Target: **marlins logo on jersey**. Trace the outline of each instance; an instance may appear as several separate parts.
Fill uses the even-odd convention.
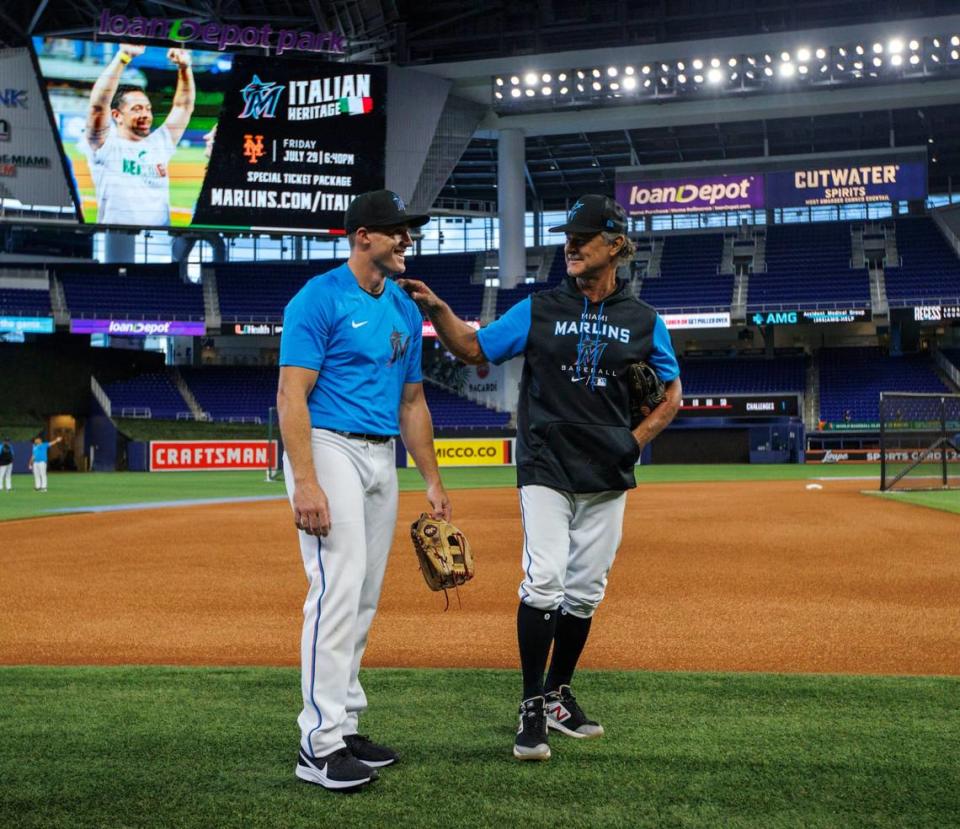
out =
[[[409,334],[405,336],[394,327],[390,336],[390,342],[392,351],[391,356],[386,365],[392,365],[404,357],[410,340]]]

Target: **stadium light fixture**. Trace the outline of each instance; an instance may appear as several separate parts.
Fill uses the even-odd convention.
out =
[[[918,40],[914,39],[909,42],[909,47],[912,51],[916,51],[920,49],[920,44]]]
[[[618,73],[617,67],[611,66],[607,68],[607,75],[610,77],[617,77]]]
[[[810,60],[811,54],[810,50],[807,48],[800,48],[797,52],[797,60],[801,62],[806,62]]]
[[[694,81],[698,84],[702,84],[704,80],[704,76],[703,75],[698,73],[694,77]]]
[[[715,57],[711,59],[710,64],[712,68],[718,68],[720,65],[720,59]]]
[[[920,56],[916,54],[910,55],[909,61],[911,65],[916,65],[920,63]]]
[[[684,84],[687,82],[687,78],[685,74],[681,73],[677,75],[677,80],[680,84]],[[695,79],[702,76],[697,75]]]
[[[496,93],[495,91],[495,98],[499,100],[503,98],[503,94],[501,92],[497,91]]]
[[[552,88],[549,86],[544,86],[541,90],[541,94],[545,96],[548,96],[552,94]]]
[[[560,88],[560,94],[563,95],[567,95],[569,90],[568,91],[568,87],[565,86]]]
[[[785,51],[784,50],[781,54],[781,60],[784,62],[788,62],[791,60],[791,56],[789,52]]]
[[[873,66],[878,67],[882,66],[883,61],[882,60],[879,56],[875,56],[872,61]]]
[[[514,98],[519,98],[521,94],[521,90],[518,88],[513,88],[511,91],[511,96]]]
[[[960,46],[960,36],[955,35],[951,37],[950,42],[952,46]]]
[[[728,65],[730,68],[734,68],[738,66],[738,61],[736,57],[731,57],[728,61]]]
[[[898,54],[902,52],[904,48],[904,44],[902,40],[898,38],[893,38],[895,39],[890,40],[887,46],[887,51],[892,54]]]
[[[804,64],[799,65],[797,68],[798,73],[802,75],[806,75],[808,72],[808,67]]]
[[[524,79],[527,86],[533,86],[538,82],[538,78],[535,72],[530,72],[526,74]]]
[[[724,76],[724,73],[719,68],[713,67],[708,71],[707,77],[710,83],[716,84],[720,83]]]
[[[495,83],[496,81],[496,85],[501,87],[504,85],[504,81],[502,77],[497,77]]]
[[[773,69],[768,66],[764,68],[764,73],[767,77],[771,77],[774,73]]]
[[[827,55],[826,50],[822,48],[818,48],[815,53],[818,60],[822,60],[826,59]]]
[[[624,88],[631,91],[635,89],[637,85],[636,78],[627,76],[629,77],[624,79],[623,84]]]
[[[872,47],[872,51],[876,54],[882,54],[884,50],[883,43],[875,42]]]
[[[780,65],[779,70],[781,77],[785,78],[789,78],[794,76],[795,72],[795,66],[791,63],[785,62]]]
[[[511,84],[514,85],[519,85],[520,81],[519,77],[515,76],[511,76]]]
[[[704,64],[702,60],[698,58],[693,60],[692,65],[695,70],[701,70]]]
[[[624,73],[629,76],[633,76],[635,73],[635,69],[633,66],[629,65],[624,68]]]
[[[546,84],[551,82],[552,81],[552,77],[550,73],[544,73],[541,77],[542,82]]]
[[[903,62],[903,58],[901,54],[893,54],[890,59],[891,65],[894,66],[900,66]]]
[[[865,47],[861,44],[857,44],[856,48],[855,46],[855,51],[857,55],[864,55],[865,51]]]
[[[525,94],[529,97],[533,97],[535,94],[535,90],[529,88],[525,90]]]
[[[648,65],[643,65],[641,70],[644,75],[649,75],[651,71],[651,67]]]
[[[620,87],[620,86],[619,82],[615,81],[614,81],[610,83],[610,89],[613,91],[619,91]]]

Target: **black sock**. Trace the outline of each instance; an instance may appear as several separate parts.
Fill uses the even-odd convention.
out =
[[[569,685],[579,659],[586,643],[593,618],[580,618],[561,609],[557,615],[553,654],[545,685],[546,692],[558,690],[561,685]]]
[[[555,634],[558,610],[539,610],[521,602],[517,613],[517,629],[523,684],[523,699],[543,695],[543,676],[551,644]]]

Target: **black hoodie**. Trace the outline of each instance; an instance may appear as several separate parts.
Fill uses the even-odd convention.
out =
[[[583,493],[634,488],[634,467],[641,451],[630,429],[627,366],[638,361],[650,361],[651,353],[658,352],[661,379],[670,380],[679,374],[668,335],[662,322],[655,346],[658,315],[650,305],[634,297],[620,279],[614,292],[600,303],[592,303],[578,290],[572,277],[560,285],[531,295],[530,326],[524,351],[525,361],[520,388],[517,448],[518,486],[541,485],[564,491]],[[663,371],[662,366],[672,360],[673,371]]]

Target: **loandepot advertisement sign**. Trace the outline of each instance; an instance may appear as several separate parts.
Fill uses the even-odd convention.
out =
[[[436,439],[434,443],[438,465],[444,466],[512,465],[514,461],[513,456],[513,439],[491,438],[489,439]],[[406,467],[415,466],[412,456],[407,452]]]
[[[616,184],[616,199],[631,216],[771,208],[788,208],[921,200],[927,196],[927,163],[921,160],[873,162],[868,158],[864,160],[821,162],[815,165],[773,171],[704,175],[672,176],[663,180],[637,179],[628,174]]]
[[[70,327],[71,333],[80,334],[107,334],[112,336],[135,337],[164,336],[202,336],[206,333],[205,322],[145,320],[80,319],[79,319],[71,320]]]
[[[222,51],[232,47],[257,47],[275,50],[278,56],[290,51],[344,53],[346,42],[343,36],[331,31],[316,32],[291,29],[275,29],[267,23],[243,26],[232,23],[221,23],[193,18],[150,18],[117,14],[110,10],[103,10],[97,21],[95,32],[97,36],[120,39],[126,42],[141,40],[165,40],[201,48],[210,48]]]

